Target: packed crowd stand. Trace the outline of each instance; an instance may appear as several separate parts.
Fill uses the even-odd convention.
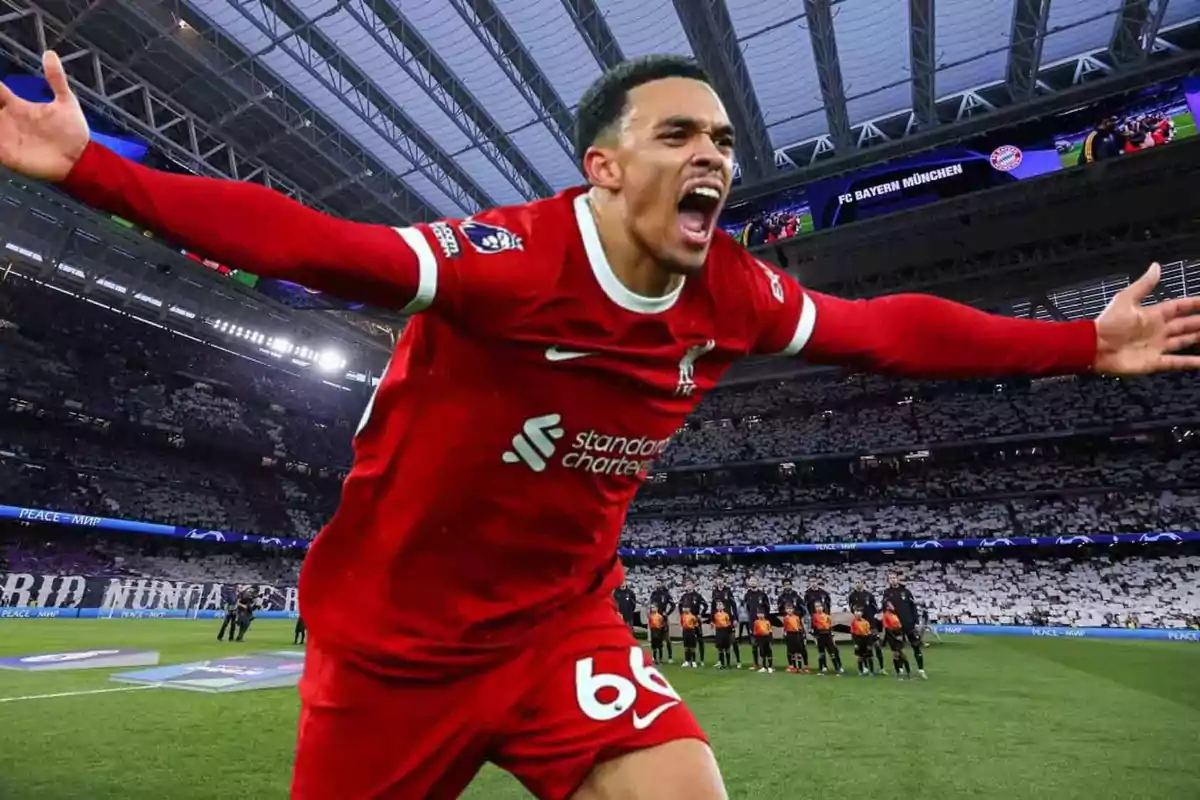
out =
[[[879,595],[890,571],[898,572],[932,621],[953,624],[1019,624],[1101,626],[1134,623],[1144,626],[1183,628],[1200,624],[1200,546],[1162,545],[1131,548],[1057,548],[1050,554],[1029,550],[1020,558],[1000,552],[946,552],[902,559],[886,556],[848,558],[827,556],[802,562],[704,559],[679,564],[646,558],[627,565],[627,584],[634,594],[640,619],[646,619],[653,590],[664,587],[677,602],[688,585],[708,599],[719,576],[739,599],[753,580],[767,592],[773,607],[785,579],[801,590],[813,582],[830,594],[835,615],[849,611],[848,596],[857,580]],[[303,554],[293,551],[205,542],[183,542],[143,535],[102,533],[11,523],[0,524],[0,608],[11,599],[4,595],[5,574],[71,575],[284,587],[296,584]]]
[[[624,541],[629,546],[744,544],[1184,530],[1196,529],[1200,468],[1190,433],[1200,386],[1191,374],[1131,380],[1079,379],[1007,382],[914,382],[826,371],[801,378],[725,388],[710,393],[667,452],[660,466],[796,459],[767,466],[679,474],[647,485],[632,509]],[[340,479],[349,465],[351,433],[367,400],[365,385],[341,389],[176,334],[12,275],[0,290],[0,385],[6,397],[0,416],[0,503],[290,538],[311,538],[336,507]],[[1047,435],[1115,426],[1130,443],[1080,446]],[[990,440],[986,453],[946,456],[937,443]],[[993,440],[1008,436],[1028,439],[1000,447]]]

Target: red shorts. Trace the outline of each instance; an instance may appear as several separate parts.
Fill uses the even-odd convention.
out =
[[[439,799],[458,797],[485,762],[491,761],[514,775],[537,798],[570,798],[598,764],[625,753],[680,739],[706,739],[691,713],[638,645],[616,612],[605,609],[591,625],[579,625],[579,615],[543,630],[565,631],[561,639],[529,648],[509,660],[473,674],[440,682],[389,678],[362,670],[310,642],[301,687],[302,706],[292,796],[296,800]]]

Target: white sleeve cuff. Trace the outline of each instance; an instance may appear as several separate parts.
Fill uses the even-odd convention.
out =
[[[778,355],[791,357],[799,354],[808,342],[815,327],[817,312],[815,304],[807,293],[803,293],[801,311],[795,332],[790,342]]]
[[[431,305],[436,295],[438,276],[438,261],[425,235],[418,229],[410,227],[394,229],[414,253],[418,260],[418,284],[413,298],[401,311],[406,314],[416,313],[424,310]]]

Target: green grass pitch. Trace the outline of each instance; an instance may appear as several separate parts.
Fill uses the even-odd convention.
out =
[[[753,800],[844,797],[1125,799],[1190,800],[1200,796],[1200,683],[1200,646],[1180,643],[961,637],[928,648],[929,682],[804,676],[663,668],[710,734],[732,797]],[[55,800],[70,798],[284,798],[287,793],[298,703],[294,690],[284,689],[217,695],[155,689],[13,701],[8,698],[114,688],[106,670],[32,674],[0,671],[0,798]],[[244,644],[217,643],[216,624],[192,621],[0,620],[0,656],[117,645],[158,649],[167,664],[241,652],[257,652],[291,645],[291,623],[260,620]],[[515,780],[489,767],[466,794],[473,800],[526,797]]]

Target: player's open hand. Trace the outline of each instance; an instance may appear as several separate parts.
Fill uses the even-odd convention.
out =
[[[29,102],[18,97],[4,85],[0,83],[0,163],[12,170],[31,178],[55,182],[65,179],[86,148],[89,137],[89,130],[77,97],[71,90],[62,63],[54,52],[46,52],[43,61],[46,80],[54,94],[54,100],[48,103]]]
[[[1200,369],[1200,356],[1179,354],[1200,342],[1200,296],[1170,300],[1147,306],[1140,305],[1159,281],[1161,270],[1156,262],[1142,277],[1115,296],[1096,320],[1097,343],[1096,372],[1111,375],[1139,375],[1171,370]]]

